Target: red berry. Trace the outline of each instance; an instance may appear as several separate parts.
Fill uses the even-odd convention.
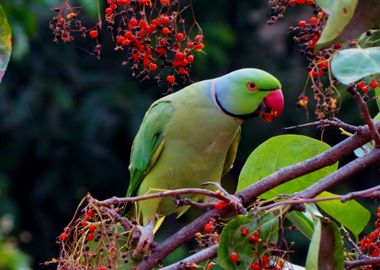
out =
[[[107,15],[111,15],[113,13],[113,9],[109,7],[105,9],[106,16]]]
[[[96,225],[92,224],[91,224],[88,229],[89,229],[89,232],[94,232],[96,229]]]
[[[311,5],[313,5],[314,4],[314,0],[306,0],[306,4]]]
[[[213,269],[211,268],[216,265],[215,264],[214,262],[210,262],[207,267],[207,270]]]
[[[63,232],[59,235],[59,239],[62,241],[65,241],[68,237],[68,235],[64,232]]]
[[[151,63],[150,59],[146,57],[143,59],[143,65],[145,66],[149,66]]]
[[[357,87],[361,89],[366,86],[366,83],[363,81],[361,81],[357,83]]]
[[[129,46],[131,42],[129,39],[125,39],[123,42],[123,46]]]
[[[380,83],[378,82],[380,81],[375,80],[371,81],[370,85],[372,87],[370,88],[375,88],[379,87]]]
[[[117,5],[116,4],[112,4],[108,7],[111,8],[113,11],[117,9]]]
[[[122,43],[126,40],[124,36],[118,36],[117,39],[117,43],[122,44],[124,44]]]
[[[186,58],[188,62],[192,63],[194,60],[194,56],[192,55],[188,55],[187,58]]]
[[[187,71],[184,67],[180,67],[178,70],[178,73],[181,75],[185,75],[189,73]]]
[[[202,43],[200,43],[196,45],[195,48],[197,51],[201,51],[204,47],[204,44]]]
[[[59,17],[57,21],[58,24],[61,25],[65,23],[65,19],[63,17]]]
[[[96,30],[91,30],[89,33],[90,38],[95,39],[98,37],[98,31]]]
[[[249,241],[253,243],[256,243],[260,241],[261,240],[259,235],[256,233],[252,234],[249,238]]]
[[[176,39],[178,41],[182,41],[184,39],[185,35],[183,33],[179,32],[178,34],[177,32]]]
[[[334,49],[341,49],[342,47],[342,43],[338,42],[337,41],[334,45]]]
[[[149,70],[151,71],[155,71],[157,68],[157,64],[153,63],[152,62],[149,66]]]
[[[261,264],[255,263],[251,263],[251,269],[254,270],[261,270],[262,269],[260,265]]]
[[[213,225],[209,223],[207,223],[206,225],[205,223],[204,230],[205,232],[210,233],[213,231]]]
[[[367,94],[369,90],[368,86],[363,86],[361,89],[363,93]]]
[[[137,26],[138,24],[138,22],[136,18],[131,18],[129,22],[129,25],[133,26]]]
[[[239,258],[237,253],[236,252],[232,252],[230,255],[230,260],[234,263],[238,263],[239,262]]]
[[[249,233],[249,229],[245,227],[243,227],[243,229],[242,227],[240,231],[243,236],[247,236]]]
[[[318,20],[319,22],[318,18],[315,17],[311,17],[310,19],[310,23],[315,25],[318,24]]]
[[[221,200],[214,204],[215,209],[220,210],[224,208],[229,205],[229,203]]]
[[[175,82],[175,76],[173,75],[168,75],[167,78],[166,78],[169,83],[173,85]]]
[[[202,42],[203,40],[203,35],[197,35],[196,37],[195,35],[195,40],[198,42]]]
[[[290,6],[293,7],[295,6],[297,2],[295,1],[297,0],[290,0],[289,3]]]
[[[188,48],[193,48],[194,47],[194,43],[190,41],[189,41],[187,45]]]
[[[300,21],[299,21],[298,25],[303,28],[304,27],[307,25],[306,21],[302,20]]]
[[[167,16],[163,16],[160,18],[160,22],[163,24],[167,24],[166,25],[170,23],[170,18]]]
[[[107,267],[103,265],[99,266],[97,270],[107,270]]]
[[[130,5],[130,0],[117,0],[117,4],[121,6],[124,5]]]
[[[94,238],[94,234],[93,233],[89,233],[86,238],[87,241],[92,241]]]
[[[305,4],[305,0],[296,0],[296,3],[300,5],[301,5]]]
[[[169,28],[165,27],[162,29],[162,34],[165,35],[171,34],[170,33],[170,32]]]

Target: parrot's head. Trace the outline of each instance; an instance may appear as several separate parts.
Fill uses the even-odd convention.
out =
[[[279,80],[272,75],[260,69],[248,68],[244,69],[240,69],[213,80],[212,81],[212,97],[217,107],[224,112],[229,115],[243,119],[259,116],[269,122],[274,120],[280,116],[284,107],[284,100]]]

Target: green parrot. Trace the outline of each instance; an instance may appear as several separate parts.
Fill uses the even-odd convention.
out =
[[[245,119],[260,116],[269,122],[280,116],[284,106],[284,102],[280,81],[267,72],[252,68],[247,68],[234,71],[218,78],[201,81],[190,85],[179,91],[166,96],[154,102],[147,111],[132,146],[130,161],[130,184],[128,189],[127,196],[138,196],[156,192],[160,190],[172,190],[181,188],[200,187],[203,182],[210,181],[220,183],[222,176],[230,170],[234,161],[240,139],[241,125]],[[155,226],[156,215],[163,217],[173,213],[182,214],[188,206],[176,207],[172,198],[158,198],[138,202],[135,211],[139,216],[144,226],[150,225],[151,229]]]

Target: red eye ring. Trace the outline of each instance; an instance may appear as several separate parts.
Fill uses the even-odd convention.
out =
[[[248,82],[246,86],[249,91],[258,91],[258,86],[253,82]]]

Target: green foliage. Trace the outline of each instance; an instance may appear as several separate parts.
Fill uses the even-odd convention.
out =
[[[295,211],[290,212],[286,217],[290,222],[296,226],[297,226],[298,230],[304,234],[307,238],[311,239],[313,235],[314,229],[314,224],[311,218],[308,217],[302,212],[294,210]]]
[[[1,82],[3,77],[10,59],[12,48],[12,42],[11,29],[8,22],[7,17],[0,4],[0,84]]]
[[[326,213],[332,217],[353,233],[357,237],[364,229],[368,223],[370,219],[370,212],[364,207],[353,199],[344,203],[338,200],[333,200],[331,201],[320,202],[316,204]],[[321,198],[335,196],[335,194],[325,191],[317,196],[317,198]]]
[[[370,48],[364,48],[366,49],[358,48],[348,49],[340,51],[334,55],[332,60],[331,65],[332,72],[337,79],[342,83],[347,85],[353,83],[358,80],[368,76],[373,75],[380,73],[380,47],[372,47]]]
[[[27,256],[22,252],[17,249],[13,244],[2,241],[0,241],[0,269],[5,270],[26,270],[30,269],[30,260],[28,256]]]
[[[315,228],[314,232],[309,248],[306,265],[306,269],[310,269],[329,270],[327,269],[344,270],[344,265],[343,242],[337,225],[333,222],[327,219],[319,219],[317,218],[315,222]]]
[[[265,251],[262,246],[262,244],[257,244],[251,243],[249,239],[252,234],[260,236],[264,243],[268,243],[272,241],[277,242],[278,236],[278,230],[279,222],[277,217],[271,213],[265,214],[261,213],[261,215],[237,216],[225,226],[220,237],[220,241],[217,256],[217,260],[218,264],[227,270],[236,269],[249,269],[251,262],[260,260]],[[239,257],[239,265],[231,261],[230,256],[232,252],[236,252]],[[248,235],[242,234],[242,229],[248,229]],[[253,252],[253,247],[255,244],[255,252]]]
[[[280,169],[308,159],[330,148],[330,146],[325,143],[309,137],[300,135],[279,135],[271,138],[263,143],[253,151],[247,160],[240,174],[237,190],[239,191]],[[302,190],[336,170],[339,164],[326,167],[278,186],[271,190],[259,196],[265,199],[276,197],[281,194],[291,194]]]
[[[350,21],[355,11],[358,1],[359,0],[342,0],[338,1],[324,0],[316,0],[316,2],[329,16],[329,17],[317,44],[317,48],[323,47],[329,44],[334,41],[337,36],[342,32],[345,27]]]

